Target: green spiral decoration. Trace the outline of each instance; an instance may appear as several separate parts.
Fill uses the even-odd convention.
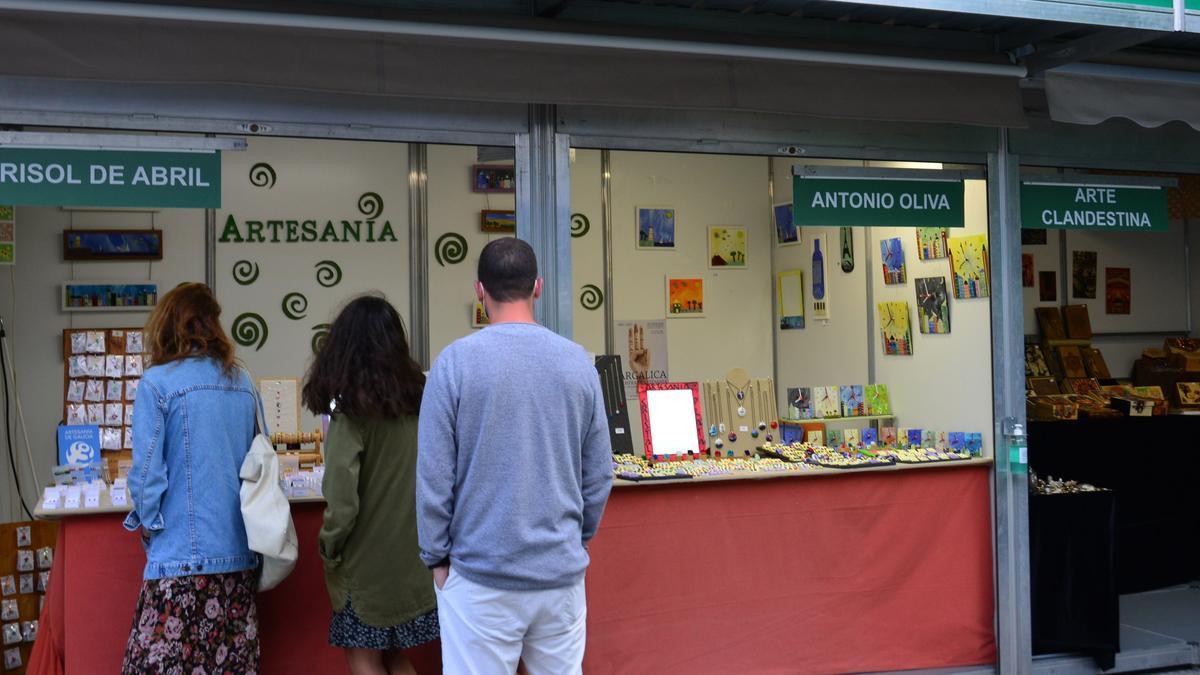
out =
[[[591,284],[587,284],[582,287],[580,298],[581,305],[588,310],[597,310],[603,305],[604,299],[603,291],[595,285]]]
[[[357,206],[360,212],[369,219],[373,219],[381,215],[384,208],[384,204],[383,200],[379,194],[374,192],[365,192],[358,199]]]
[[[246,260],[239,260],[234,265],[232,271],[233,278],[236,283],[243,286],[252,284],[259,278],[260,272],[259,264]]]
[[[281,305],[282,312],[288,319],[297,320],[304,318],[307,314],[308,304],[307,298],[302,293],[292,292],[284,296]]]
[[[582,213],[576,213],[571,215],[571,226],[570,230],[572,238],[580,238],[586,235],[590,230],[590,221],[586,215]]]
[[[330,260],[323,260],[314,265],[317,272],[316,277],[317,282],[322,286],[328,288],[335,286],[342,280],[343,274],[340,265],[334,261]]]
[[[233,339],[240,345],[247,347],[253,346],[257,352],[267,341],[269,331],[267,324],[263,317],[256,313],[243,313],[236,317],[232,325],[232,331]]]
[[[434,246],[435,257],[439,265],[444,266],[448,264],[457,264],[465,260],[468,250],[468,245],[466,239],[458,233],[450,232],[443,235],[437,239]]]
[[[324,347],[328,339],[331,326],[328,322],[312,326],[314,333],[311,340],[311,348],[314,355],[318,354],[320,350]]]
[[[276,182],[277,176],[275,171],[271,165],[264,162],[254,164],[250,169],[249,174],[249,180],[251,184],[257,187],[265,187],[269,189],[273,188]]]

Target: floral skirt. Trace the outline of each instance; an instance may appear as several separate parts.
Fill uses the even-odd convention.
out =
[[[342,611],[335,611],[330,624],[329,637],[330,644],[337,647],[380,650],[406,650],[439,639],[440,631],[436,609],[401,624],[385,627],[376,627],[363,623],[354,611],[351,597],[347,597],[346,604]]]
[[[163,578],[144,582],[137,606],[121,672],[125,675],[148,673],[172,673],[212,675],[221,674],[252,675],[258,672],[260,652],[256,606],[257,569],[231,573]]]

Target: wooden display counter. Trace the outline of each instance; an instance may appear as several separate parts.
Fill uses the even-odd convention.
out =
[[[990,460],[971,460],[941,465],[850,470],[817,470],[803,474],[828,480],[746,480],[726,476],[654,483],[655,489],[631,489],[618,481],[589,554],[587,673],[719,673],[742,672],[834,673],[960,666],[995,662],[994,601],[990,514]],[[118,671],[140,585],[144,556],[137,536],[122,529],[122,511],[63,514],[57,554],[32,673],[75,673]],[[346,673],[343,654],[326,643],[330,609],[316,545],[323,507],[318,503],[294,503],[293,514],[302,549],[297,568],[282,586],[259,597],[263,673]],[[412,653],[420,673],[440,673],[440,650],[435,643]]]

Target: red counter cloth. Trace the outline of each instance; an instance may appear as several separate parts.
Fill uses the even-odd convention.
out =
[[[42,628],[28,672],[37,675],[55,673],[80,674],[119,672],[140,587],[145,558],[137,536],[123,531],[120,515],[101,515],[64,518],[41,624],[52,628],[49,632]],[[293,505],[293,516],[301,547],[299,562],[290,577],[276,589],[257,596],[262,648],[261,673],[349,673],[342,650],[330,646],[327,640],[331,608],[325,589],[321,562],[317,550],[317,535],[321,524],[323,503]],[[420,673],[440,673],[440,649],[436,643],[408,652]]]
[[[589,639],[585,664],[586,673],[832,673],[895,670],[991,663],[995,662],[993,574],[990,519],[990,472],[987,466],[855,474],[835,477],[615,488],[599,532],[590,548],[593,562],[588,579]]]

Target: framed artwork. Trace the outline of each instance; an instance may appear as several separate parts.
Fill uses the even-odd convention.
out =
[[[1023,253],[1021,257],[1022,259],[1022,286],[1026,288],[1032,288],[1034,285],[1034,262],[1032,254]]]
[[[1057,301],[1057,276],[1055,271],[1038,271],[1039,291],[1039,300],[1042,302],[1053,302]]]
[[[645,451],[648,459],[687,459],[703,455],[707,451],[704,439],[701,404],[698,384],[694,382],[682,383],[643,383],[638,383],[638,394],[641,414]]]
[[[811,286],[812,318],[820,320],[830,320],[829,290],[828,278],[826,274],[826,257],[828,253],[827,238],[824,234],[813,238],[813,252],[811,258],[810,278]]]
[[[1096,299],[1097,271],[1097,251],[1072,251],[1072,298],[1087,299]]]
[[[909,319],[908,302],[883,302],[878,304],[878,312],[885,355],[894,355],[911,356],[913,352],[912,337]]]
[[[163,230],[110,229],[108,230],[63,230],[63,259],[73,261],[117,260],[122,261],[161,260],[163,256]]]
[[[1105,288],[1106,292],[1105,301],[1106,314],[1131,314],[1131,283],[1130,268],[1114,268],[1106,267]]]
[[[88,281],[64,281],[62,288],[62,310],[68,312],[91,311],[149,311],[156,306],[159,293],[158,283],[152,282],[136,282],[124,281],[110,282]]]
[[[481,210],[481,231],[491,233],[499,233],[512,234],[516,232],[516,225],[515,210],[489,209]]]
[[[673,250],[676,245],[676,210],[671,207],[636,207],[637,238],[636,245],[639,250]]]
[[[746,228],[742,226],[709,226],[708,231],[709,268],[746,268],[747,237]]]
[[[903,248],[901,238],[884,239],[880,241],[881,257],[884,283],[889,285],[906,283],[906,272]]]
[[[15,207],[11,205],[0,205],[0,265],[10,265],[15,264]]]
[[[777,238],[776,242],[778,246],[786,246],[797,245],[801,243],[800,231],[793,218],[793,206],[791,202],[773,205],[773,214]]]
[[[919,328],[921,333],[928,334],[950,334],[950,317],[946,281],[944,277],[916,278],[915,285],[919,319]]]
[[[777,272],[777,303],[779,315],[779,326],[781,330],[798,329],[804,329],[804,302],[803,271],[794,269]]]
[[[1028,245],[1047,245],[1047,230],[1042,228],[1021,229],[1021,242],[1023,246]]]
[[[482,193],[515,193],[515,167],[511,165],[501,165],[475,164],[471,168],[472,182],[471,188],[473,192]]]
[[[980,235],[948,238],[948,245],[954,284],[954,298],[959,299],[981,298],[990,296],[990,259],[986,235]]]
[[[918,256],[920,260],[942,259],[948,257],[948,228],[939,227],[923,228],[915,228],[917,236]]]
[[[677,278],[667,277],[666,284],[666,313],[669,318],[704,317],[704,292],[703,288],[704,280],[700,278]]]
[[[1200,382],[1177,382],[1176,385],[1179,402],[1181,407],[1200,407]]]

